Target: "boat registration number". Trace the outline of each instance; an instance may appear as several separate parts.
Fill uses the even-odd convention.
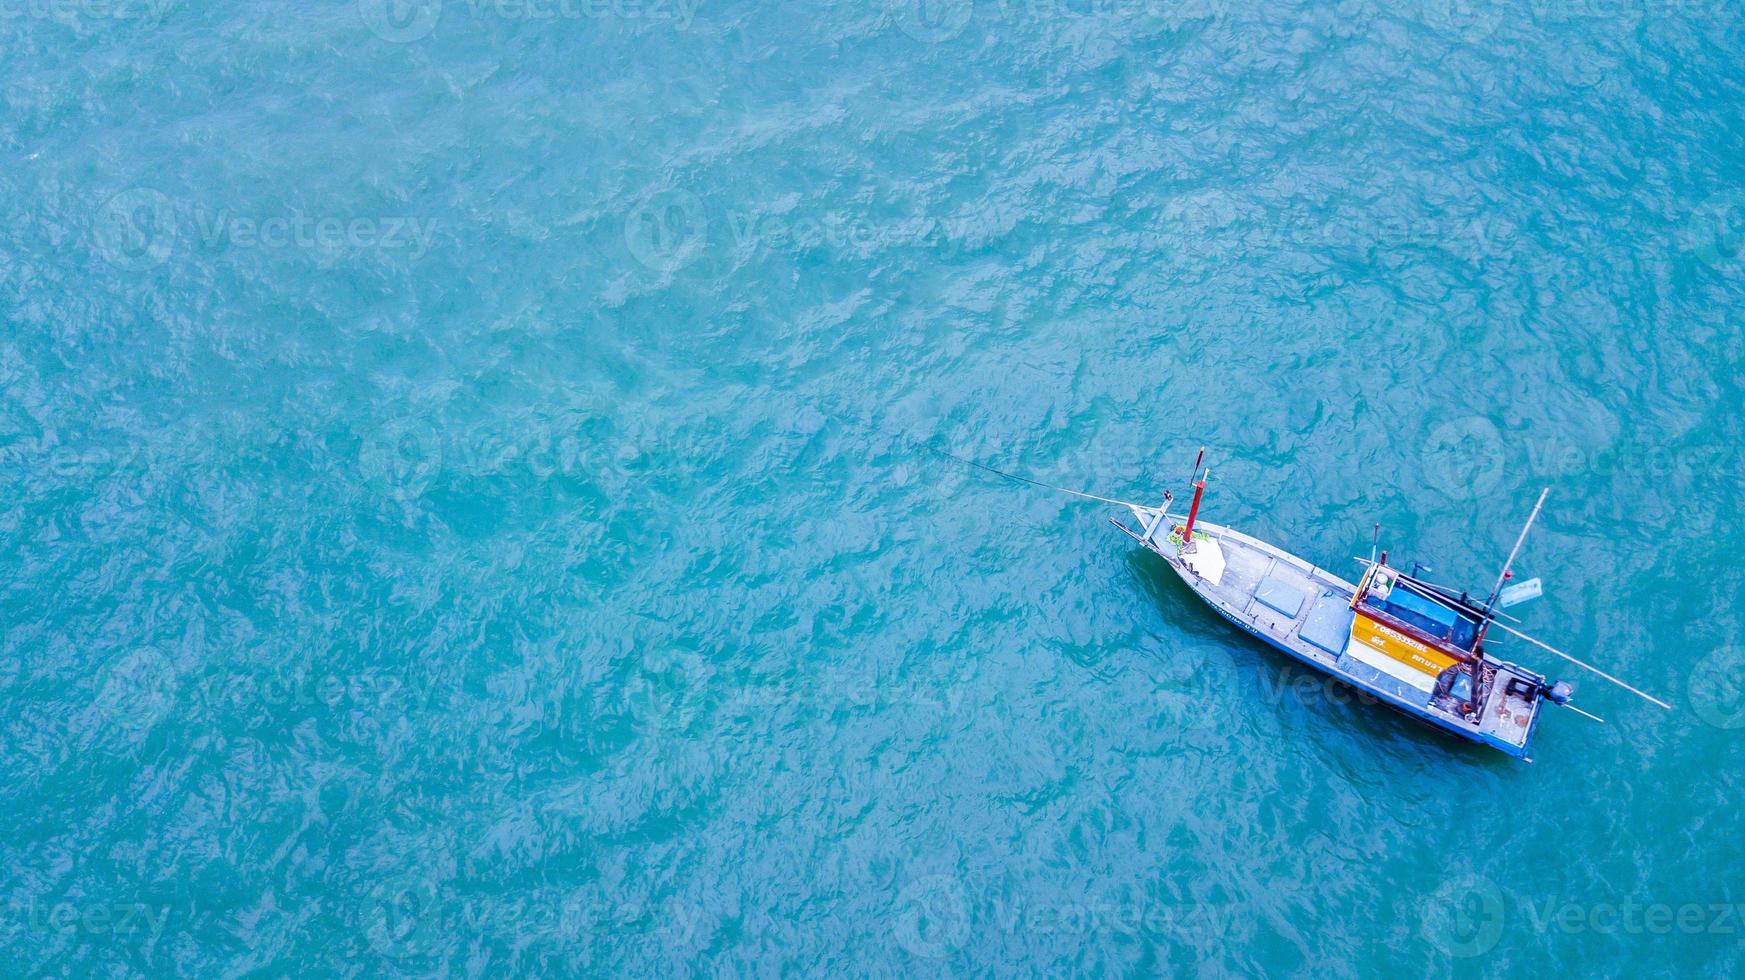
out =
[[[1384,624],[1360,614],[1353,619],[1352,639],[1422,673],[1434,676],[1456,663],[1455,659]]]

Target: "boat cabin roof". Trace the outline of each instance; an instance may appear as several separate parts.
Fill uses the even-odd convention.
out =
[[[1364,603],[1380,610],[1436,639],[1449,643],[1463,650],[1471,650],[1476,637],[1477,622],[1466,614],[1413,588],[1403,581],[1395,579],[1389,589],[1378,595],[1376,590],[1366,590]]]

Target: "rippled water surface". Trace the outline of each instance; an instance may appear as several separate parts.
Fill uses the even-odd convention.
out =
[[[0,3],[0,800],[0,961],[6,974],[863,974],[1738,975],[1745,957],[1739,769],[1745,750],[1741,314],[1745,309],[1745,12],[1710,0],[1358,3],[1121,0],[754,3],[722,0]],[[1553,711],[1527,764],[1447,740],[1301,672],[1227,626],[1105,520],[1111,509],[1002,482],[925,452],[931,446],[1123,499],[1181,491],[1200,443],[1214,468],[1205,514],[1346,572],[1379,521],[1395,560],[1483,589],[1541,485],[1554,490],[1520,564],[1548,596],[1516,610],[1532,630],[1669,700],[1665,713],[1516,643],[1510,655],[1573,680],[1602,725]]]

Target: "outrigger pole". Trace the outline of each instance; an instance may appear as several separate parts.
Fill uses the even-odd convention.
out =
[[[1636,695],[1664,709],[1671,710],[1671,705],[1634,687],[1618,678],[1561,651],[1533,637],[1502,623],[1495,624],[1512,635],[1524,640],[1591,672]]]
[[[1664,709],[1671,710],[1671,705],[1634,687],[1626,682],[1503,623],[1495,621],[1497,604],[1504,584],[1512,575],[1512,565],[1549,492],[1548,487],[1543,490],[1507,559],[1485,607],[1485,616],[1480,624],[1474,644],[1476,648],[1482,641],[1488,626],[1494,623],[1505,631],[1591,672],[1636,695]],[[1474,695],[1476,704],[1478,697],[1476,666],[1482,659],[1475,663]]]
[[[1489,623],[1495,618],[1495,608],[1505,582],[1512,577],[1512,565],[1539,513],[1545,500],[1549,493],[1551,487],[1545,487],[1542,492],[1508,556],[1490,595],[1485,604],[1485,615],[1479,626],[1475,640],[1475,646],[1482,642]]]
[[[1485,604],[1484,611],[1473,642],[1473,650],[1477,655],[1471,665],[1471,699],[1466,710],[1470,712],[1475,711],[1484,703],[1482,644],[1490,623],[1494,619],[1496,606],[1505,583],[1512,575],[1512,565],[1538,516],[1550,489],[1546,486],[1542,491],[1506,560],[1493,589]]]

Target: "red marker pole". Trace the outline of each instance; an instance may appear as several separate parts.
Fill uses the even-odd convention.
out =
[[[1187,547],[1191,542],[1191,536],[1209,473],[1209,468],[1205,475],[1194,483],[1194,495],[1183,531],[1183,546]]]

